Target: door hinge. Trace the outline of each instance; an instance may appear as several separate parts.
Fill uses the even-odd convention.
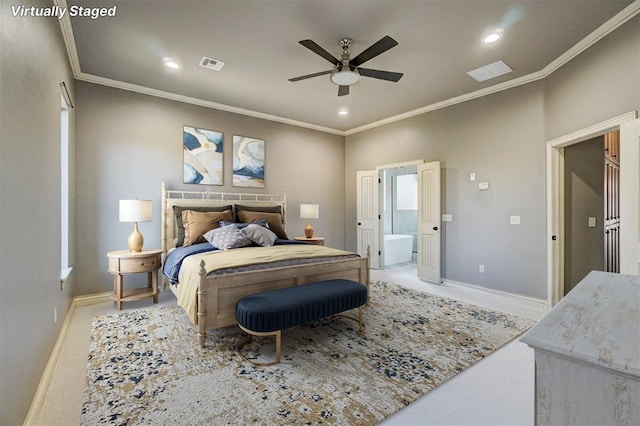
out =
[[[381,220],[381,216],[379,213],[378,218],[380,220]]]
[[[381,251],[378,251],[378,255],[381,256]]]
[[[381,184],[381,180],[382,179],[378,178],[378,183]]]

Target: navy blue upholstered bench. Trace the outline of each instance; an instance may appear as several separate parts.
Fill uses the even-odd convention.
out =
[[[281,331],[285,329],[358,308],[358,318],[341,315],[344,317],[357,321],[359,325],[359,331],[362,332],[364,327],[362,320],[362,307],[367,301],[367,287],[357,282],[344,279],[332,279],[303,285],[275,290],[247,296],[239,300],[236,305],[236,320],[241,329],[249,334],[248,339],[239,345],[238,352],[245,360],[260,365],[271,365],[280,362],[281,346]],[[252,336],[269,336],[274,334],[276,338],[276,353],[275,362],[265,363],[259,363],[249,360],[242,352],[242,348],[251,341]]]

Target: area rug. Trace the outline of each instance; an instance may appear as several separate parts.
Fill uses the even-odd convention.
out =
[[[236,352],[237,346],[245,337],[236,326],[208,332],[206,349],[198,346],[195,328],[181,309],[175,304],[93,318],[81,421],[85,425],[110,424],[174,424],[179,425],[258,424],[321,424],[366,425],[376,424],[488,355],[532,326],[533,321],[412,290],[378,280],[371,285],[371,302],[362,310],[366,331],[358,335],[357,324],[344,318],[334,317],[283,331],[282,363],[269,367],[257,367],[243,360]],[[249,346],[249,356],[258,359],[267,359],[273,355],[273,341],[262,337]]]

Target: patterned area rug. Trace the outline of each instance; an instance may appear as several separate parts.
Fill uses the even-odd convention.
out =
[[[534,325],[532,321],[411,290],[384,282],[373,282],[371,288],[371,303],[362,311],[366,329],[363,335],[358,335],[356,322],[336,317],[284,331],[282,344],[283,362],[270,367],[256,367],[239,357],[235,348],[245,338],[237,327],[209,331],[206,349],[201,349],[197,344],[196,330],[179,306],[171,305],[98,317],[93,320],[81,423],[86,425],[107,424],[328,424],[371,425],[381,421],[480,360]],[[262,338],[248,346],[251,357],[267,360],[273,354],[273,339]]]

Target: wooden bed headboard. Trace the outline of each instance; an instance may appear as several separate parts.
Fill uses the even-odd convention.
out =
[[[162,218],[161,240],[163,256],[166,256],[167,250],[172,247],[175,247],[177,239],[177,227],[173,207],[175,206],[192,207],[214,207],[237,204],[247,206],[265,207],[270,206],[280,206],[282,212],[283,226],[286,225],[286,193],[278,194],[234,193],[211,192],[205,191],[189,191],[167,190],[164,181],[162,184]]]

